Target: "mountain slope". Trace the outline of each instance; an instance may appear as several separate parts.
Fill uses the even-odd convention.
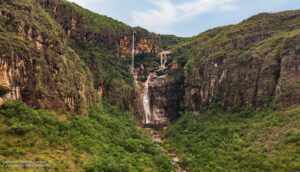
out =
[[[237,113],[226,113],[214,110],[202,112],[186,113],[182,117],[166,130],[164,134],[166,139],[165,146],[178,154],[182,156],[181,166],[190,171],[258,171],[299,171],[300,167],[300,154],[299,150],[300,142],[300,129],[299,125],[300,119],[300,107],[289,110],[263,110],[257,111],[245,110]]]
[[[300,10],[271,14],[260,14],[242,22],[237,25],[222,27],[207,31],[172,48],[174,52],[174,58],[180,61],[180,59],[187,63],[184,67],[185,79],[185,107],[192,110],[199,110],[211,106],[218,106],[228,110],[241,107],[259,107],[273,103],[282,106],[287,106],[300,103],[299,82],[299,60]]]
[[[130,61],[125,58],[119,58],[122,57],[131,57],[132,33],[136,31],[136,45],[135,49],[137,54],[147,54],[159,51],[160,47],[160,38],[157,34],[150,33],[146,30],[138,27],[136,28],[132,28],[122,23],[111,18],[94,13],[82,8],[75,4],[64,0],[40,0],[38,1],[45,10],[58,22],[59,22],[65,31],[70,41],[69,44],[80,56],[86,63],[94,75],[94,84],[96,89],[102,92],[109,102],[125,110],[133,109],[135,95],[133,84],[133,80],[129,68]]]
[[[93,13],[73,3],[63,0],[29,0],[20,2],[12,0],[1,2],[1,28],[2,39],[1,48],[3,60],[7,60],[2,64],[9,67],[3,67],[2,76],[6,78],[0,84],[3,92],[2,99],[20,99],[35,107],[42,107],[56,109],[86,111],[91,103],[96,101],[97,96],[103,97],[113,104],[124,110],[134,110],[135,102],[135,94],[133,82],[129,67],[130,61],[126,57],[131,55],[131,36],[134,30],[136,33],[136,53],[141,55],[154,53],[160,50],[160,37],[141,28],[132,28],[120,22],[108,17]],[[22,54],[26,64],[31,63],[27,68],[31,70],[38,68],[42,68],[43,70],[31,72],[25,70],[20,56],[9,52],[13,52]],[[17,67],[12,63],[11,56],[18,56],[14,63],[20,63]],[[32,60],[36,57],[41,57],[38,64]],[[23,48],[23,52],[16,52],[16,50]],[[17,90],[9,92],[13,95],[5,93],[10,90]],[[36,76],[32,77],[35,72]],[[4,44],[8,41],[8,45]]]
[[[38,4],[31,0],[25,1],[11,1],[0,2],[0,17],[1,19],[0,26],[1,76],[1,80],[0,84],[1,90],[1,100],[12,99],[19,99],[36,108],[44,108],[66,110],[71,111],[75,111],[85,114],[89,105],[96,100],[96,96],[93,86],[92,76],[89,70],[85,64],[80,58],[67,44],[66,36],[60,26],[50,18],[50,17]]]
[[[179,118],[165,130],[161,132],[165,135],[165,147],[182,156],[181,166],[190,171],[300,171],[299,161],[300,157],[299,150],[299,126],[300,114],[299,110],[300,94],[300,10],[270,14],[264,13],[250,18],[236,25],[221,27],[207,31],[201,34],[171,47],[173,60],[169,62],[169,75],[181,74],[184,78],[184,82],[179,82],[178,85],[184,85],[184,97],[182,101],[185,107]],[[181,67],[175,72],[171,70],[174,66]],[[162,94],[158,99],[162,99],[170,96]]]
[[[65,171],[65,170],[76,171],[173,171],[173,166],[169,157],[153,144],[150,138],[136,128],[136,122],[132,115],[118,110],[107,103],[105,99],[117,106],[126,110],[133,110],[134,96],[133,80],[130,73],[127,59],[121,57],[118,53],[121,39],[125,39],[127,30],[130,34],[134,29],[110,18],[95,14],[67,1],[8,0],[0,2],[0,133],[0,171],[23,171],[28,169],[20,168],[12,169],[10,161],[18,162],[20,166],[25,161],[30,161],[28,165],[39,163],[45,166],[36,170]],[[137,46],[141,46],[140,53],[152,53],[151,44],[140,35],[142,40]],[[76,29],[69,32],[68,27],[68,21],[73,27],[72,16],[78,16],[81,25],[76,25]],[[145,36],[154,35],[140,28],[134,28]],[[122,45],[123,50],[132,49],[126,45],[131,40],[126,40]],[[58,16],[51,12],[54,8],[61,10]],[[11,99],[23,101],[27,106],[17,101],[10,101]],[[122,32],[114,30],[125,28]]]

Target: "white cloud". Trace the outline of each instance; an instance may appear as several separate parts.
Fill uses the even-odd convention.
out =
[[[149,2],[157,7],[154,9],[143,11],[136,11],[132,12],[132,25],[145,27],[150,30],[157,31],[162,33],[166,32],[170,32],[172,30],[171,26],[175,23],[193,19],[195,17],[207,12],[216,11],[222,11],[233,10],[237,8],[235,4],[236,0],[193,0],[188,2],[180,3],[174,3],[170,0],[150,0]]]

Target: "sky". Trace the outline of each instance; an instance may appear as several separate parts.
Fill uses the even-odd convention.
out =
[[[262,12],[277,12],[287,10],[300,9],[300,0],[68,0],[78,4],[81,6],[99,14],[106,15],[123,22],[131,26],[140,26],[145,28],[152,32],[160,34],[171,34],[179,36],[188,37],[194,36],[206,30],[225,25],[236,24],[252,16]]]

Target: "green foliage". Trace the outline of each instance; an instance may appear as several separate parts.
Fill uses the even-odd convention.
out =
[[[104,102],[101,107],[95,108],[89,113],[89,117],[70,114],[61,115],[53,111],[39,110],[34,110],[19,102],[10,101],[5,103],[0,110],[1,137],[0,138],[0,160],[34,160],[38,158],[51,164],[51,166],[60,171],[67,169],[78,171],[78,170],[95,171],[142,171],[146,169],[153,171],[172,171],[173,168],[170,160],[167,155],[161,152],[146,135],[139,131],[135,127],[135,122],[130,114],[123,113]],[[35,158],[30,156],[35,154]]]
[[[183,159],[181,165],[192,171],[299,171],[300,168],[299,163],[300,156],[299,147],[300,142],[299,138],[300,108],[292,110],[279,111],[267,110],[254,111],[250,109],[241,112],[230,114],[215,110],[211,110],[199,113],[186,113],[165,131],[166,146],[181,155]]]
[[[102,46],[93,43],[81,42],[77,41],[76,43],[72,42],[71,46],[73,47],[76,52],[85,62],[88,66],[92,72],[94,76],[94,84],[96,88],[100,86],[104,88],[104,95],[107,100],[112,104],[124,110],[132,110],[133,108],[134,94],[133,79],[130,72],[129,65],[130,64],[128,60],[115,55],[106,48]]]
[[[161,45],[163,49],[166,49],[171,47],[175,45],[184,41],[188,40],[188,38],[176,37],[178,36],[172,35],[160,35],[161,37]]]

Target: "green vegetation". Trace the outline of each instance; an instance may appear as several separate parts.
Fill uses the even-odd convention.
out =
[[[245,110],[241,112],[231,114],[213,110],[196,113],[186,113],[173,125],[168,128],[164,133],[166,140],[165,146],[183,157],[182,166],[193,171],[286,171],[300,171],[300,108],[296,108],[292,110],[284,110],[280,111],[268,110],[252,111],[254,110]]]
[[[43,161],[49,163],[51,167],[50,170],[59,171],[64,171],[67,169],[73,171],[173,171],[170,159],[155,146],[149,138],[135,128],[135,122],[129,114],[120,112],[106,103],[97,108],[91,110],[88,117],[71,114],[62,114],[57,112],[45,110],[34,110],[19,102],[8,101],[0,108],[0,162],[4,163],[4,161],[15,160]],[[0,171],[5,170],[3,167]]]
[[[14,62],[21,63],[17,70],[22,74],[14,79],[14,82],[19,83],[26,91],[26,95],[23,95],[23,100],[27,103],[35,107],[59,109],[69,110],[64,101],[66,97],[73,99],[76,104],[74,108],[77,112],[84,114],[87,110],[88,106],[91,105],[95,98],[95,94],[92,81],[92,74],[83,61],[79,57],[67,44],[66,35],[60,25],[54,20],[50,16],[35,0],[28,0],[20,1],[16,0],[6,1],[1,3],[0,8],[1,13],[0,18],[1,22],[0,37],[0,52],[2,60],[8,64],[8,67],[15,66]],[[80,85],[85,85],[85,99],[78,91]],[[28,81],[26,84],[22,81]]]
[[[207,107],[212,105],[212,100],[218,100],[218,104],[225,109],[230,110],[236,106],[247,107],[261,107],[272,103],[284,106],[291,105],[299,103],[299,91],[300,85],[293,73],[293,68],[291,67],[299,53],[297,50],[299,39],[299,21],[297,17],[300,13],[299,10],[270,14],[260,14],[250,18],[236,25],[230,25],[209,30],[189,39],[183,41],[171,47],[170,47],[174,57],[173,61],[182,64],[185,81],[185,99],[186,109],[198,111],[203,107]],[[275,88],[281,88],[280,90]]]
[[[104,47],[96,44],[77,41],[77,43],[72,42],[72,46],[76,52],[85,62],[89,67],[93,74],[94,78],[94,83],[95,87],[102,87],[104,90],[104,97],[112,104],[118,107],[123,110],[132,110],[134,102],[134,95],[133,78],[132,78],[129,66],[130,62],[126,59],[117,56]]]
[[[185,41],[189,39],[188,38],[178,37],[174,35],[160,35],[161,37],[161,45],[163,49],[166,49],[171,47],[175,45]]]

